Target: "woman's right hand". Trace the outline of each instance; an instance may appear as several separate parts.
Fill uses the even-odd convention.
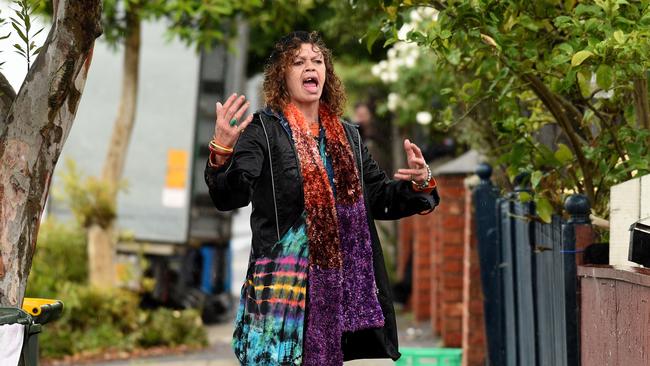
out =
[[[214,136],[215,141],[222,146],[229,147],[233,147],[241,133],[252,120],[253,115],[249,114],[242,122],[240,120],[251,103],[245,101],[245,95],[238,96],[234,92],[226,101],[223,105],[219,102],[216,103],[216,118]],[[231,126],[229,122],[233,119],[237,119],[237,124]]]

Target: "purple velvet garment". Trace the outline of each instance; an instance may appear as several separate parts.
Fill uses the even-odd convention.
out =
[[[361,200],[350,207],[337,207],[339,228],[343,258],[343,299],[342,304],[343,320],[343,331],[352,331],[375,327],[380,327],[384,325],[384,317],[378,300],[372,260],[373,255],[364,202]]]
[[[353,331],[384,326],[384,317],[377,298],[372,259],[372,250],[364,203],[360,201],[350,207],[341,207],[337,204],[337,210],[343,257],[343,269],[322,269],[310,267],[307,308],[304,341],[304,357],[303,364],[307,366],[339,366],[343,364],[343,355],[341,347],[341,339],[343,331]]]
[[[384,317],[377,296],[377,290],[374,275],[372,245],[364,200],[360,188],[354,202],[350,204],[338,201],[335,205],[340,246],[342,257],[342,268],[323,269],[313,265],[309,267],[308,299],[306,305],[303,366],[343,366],[343,357],[341,341],[343,332],[384,326]],[[335,195],[333,159],[325,153],[323,134],[321,134],[319,151],[329,178],[329,182]]]

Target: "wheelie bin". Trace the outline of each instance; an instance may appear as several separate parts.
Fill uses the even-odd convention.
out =
[[[11,307],[0,307],[0,351],[0,365],[15,366],[13,365],[28,366],[37,366],[39,362],[38,334],[42,331],[42,325],[55,320],[61,316],[63,309],[63,303],[58,300],[31,298],[24,298],[22,309]]]

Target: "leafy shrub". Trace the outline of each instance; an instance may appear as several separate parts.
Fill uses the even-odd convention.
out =
[[[138,320],[138,297],[131,293],[121,290],[98,290],[81,284],[66,283],[57,297],[64,302],[64,312],[62,318],[52,323],[47,324],[41,336],[40,349],[43,357],[57,357],[85,352],[98,352],[104,349],[114,348],[128,350],[133,348],[133,333],[137,332]]]
[[[31,272],[28,283],[27,296],[61,299],[64,303],[64,312],[61,319],[46,325],[40,336],[40,345],[41,355],[46,358],[60,358],[67,355],[83,354],[96,354],[106,350],[128,351],[141,347],[188,345],[193,346],[201,346],[207,343],[205,332],[199,314],[194,310],[175,311],[166,309],[144,310],[139,308],[140,298],[137,293],[121,289],[100,290],[87,286],[87,259],[85,231],[77,226],[64,223],[49,218],[41,225]]]
[[[73,225],[61,222],[51,217],[49,217],[41,224],[26,293],[28,297],[54,298],[62,285],[68,283],[85,284],[88,276],[87,264],[86,235],[83,229]]]
[[[147,313],[140,329],[140,335],[137,340],[140,346],[147,347],[159,345],[174,346],[183,344],[188,345],[205,345],[207,341],[199,312],[195,310],[187,310],[183,311],[160,308],[151,312]]]

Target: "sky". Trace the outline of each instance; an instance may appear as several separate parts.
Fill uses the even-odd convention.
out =
[[[22,44],[24,43],[12,26],[9,17],[13,17],[17,19],[16,15],[12,9],[20,9],[13,2],[5,0],[0,0],[0,18],[5,19],[6,23],[0,26],[0,35],[5,36],[9,31],[12,35],[8,38],[0,41],[0,62],[5,62],[0,69],[17,93],[25,77],[27,70],[27,62],[25,58],[17,53],[13,45],[17,43]],[[41,46],[47,37],[50,27],[49,22],[37,15],[32,15],[31,19],[32,27],[30,33],[34,33],[44,27],[43,31],[34,38],[35,43],[37,47]]]

